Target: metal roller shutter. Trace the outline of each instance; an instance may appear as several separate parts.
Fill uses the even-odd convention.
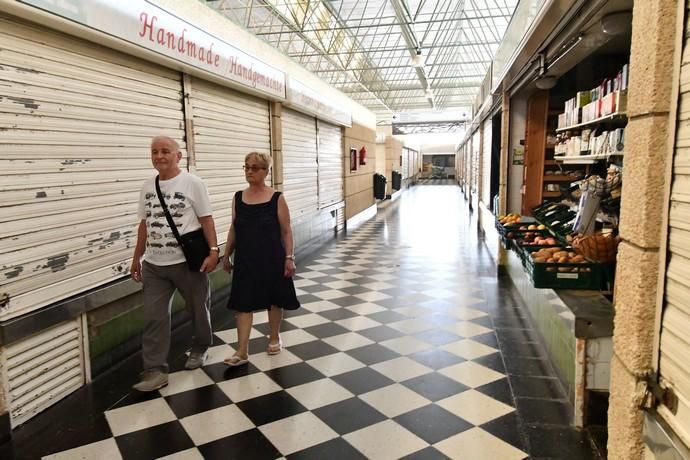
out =
[[[3,153],[0,162],[0,293],[5,299],[0,312],[0,321],[12,318],[123,276],[128,272],[136,235],[136,204],[141,183],[153,173],[147,148],[153,135],[169,135],[182,143],[184,131],[180,74],[56,32],[0,16],[0,148]]]
[[[286,199],[290,207],[291,217],[295,220],[307,218],[315,213],[318,209],[317,144],[316,122],[315,118],[289,109],[284,109],[282,113],[283,153],[283,186]]]
[[[318,120],[318,195],[319,207],[321,208],[344,201],[343,190],[343,155],[342,132],[340,127],[323,122]]]
[[[490,206],[491,183],[492,133],[492,121],[490,117],[483,122],[483,137],[482,141],[483,145],[482,156],[481,179],[481,200],[485,205]]]
[[[478,129],[472,134],[472,142],[471,146],[472,150],[472,157],[471,174],[472,180],[471,184],[472,196],[472,203],[475,208],[478,208],[479,198],[480,176],[480,142],[481,144],[480,130]]]
[[[687,364],[690,353],[690,108],[690,61],[688,36],[686,34],[681,69],[677,127],[673,165],[673,173],[668,220],[667,260],[663,312],[661,327],[659,350],[659,372],[661,385],[672,389],[677,398],[677,411],[662,404],[658,409],[658,413],[665,419],[676,434],[690,448],[690,369]]]
[[[7,391],[12,427],[19,425],[78,389],[85,383],[83,335],[81,317],[60,324],[1,349],[0,363],[6,371],[2,373],[4,387]]]
[[[410,150],[407,148],[403,148],[402,151],[402,161],[401,170],[402,178],[403,180],[408,178],[409,176],[409,162]]]
[[[269,102],[212,83],[192,78],[190,91],[194,131],[195,173],[204,179],[209,191],[214,211],[214,218],[219,242],[225,241],[231,218],[232,198],[235,192],[247,186],[242,168],[246,154],[252,151],[271,153]],[[266,183],[271,184],[270,173]]]

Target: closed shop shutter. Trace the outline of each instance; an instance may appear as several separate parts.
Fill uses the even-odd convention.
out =
[[[471,146],[472,150],[472,163],[471,167],[472,171],[472,203],[475,208],[478,208],[479,199],[478,192],[479,194],[480,178],[480,148],[481,141],[480,130],[478,129],[473,133]]]
[[[169,135],[182,143],[184,132],[181,83],[179,73],[68,36],[0,16],[0,149],[3,153],[0,159],[0,295],[10,300],[0,311],[0,321],[12,318],[123,276],[128,272],[136,237],[137,203],[142,181],[153,174],[148,150],[152,135]]]
[[[214,211],[214,218],[219,242],[225,241],[231,218],[231,208],[232,198],[235,192],[247,186],[242,168],[246,154],[252,151],[270,154],[270,118],[268,101],[234,91],[228,88],[198,79],[192,79],[190,95],[194,125],[195,173],[204,179],[209,191]],[[271,184],[270,173],[266,183]]]
[[[283,189],[290,208],[291,217],[295,220],[305,219],[314,214],[318,208],[318,194],[317,143],[316,122],[314,118],[289,109],[284,109],[281,115],[283,139]]]
[[[326,207],[344,201],[344,195],[343,188],[344,184],[343,177],[343,150],[342,131],[340,127],[318,120],[318,202],[320,208]]]
[[[483,122],[483,137],[482,141],[483,147],[482,153],[481,182],[481,200],[485,205],[490,206],[491,181],[492,135],[492,121],[490,117]]]
[[[676,414],[664,405],[659,406],[658,412],[686,445],[690,448],[690,368],[687,363],[690,355],[690,109],[690,87],[687,83],[690,79],[690,57],[688,53],[688,38],[686,34],[681,73],[676,140],[673,164],[673,173],[670,200],[668,238],[667,245],[668,250],[665,280],[664,300],[659,349],[659,371],[661,385],[672,388],[679,400]]]
[[[406,148],[403,148],[402,155],[402,165],[400,173],[403,177],[403,179],[407,179],[409,177],[410,173],[409,169],[410,159],[410,149]]]
[[[0,350],[3,357],[3,367],[5,371],[1,375],[3,387],[7,389],[7,393],[12,427],[16,427],[79,388],[85,383],[83,334],[81,317],[62,323],[14,343]]]

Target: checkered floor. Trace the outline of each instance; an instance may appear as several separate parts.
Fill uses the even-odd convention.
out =
[[[463,208],[459,190],[445,187],[421,187],[409,192],[394,206],[300,264],[295,282],[304,308],[286,314],[282,336],[286,349],[276,357],[266,355],[267,314],[256,314],[251,337],[249,366],[228,369],[221,361],[234,353],[236,329],[218,330],[207,364],[200,370],[172,372],[169,385],[153,395],[129,395],[104,412],[108,433],[99,440],[43,457],[53,459],[147,459],[151,458],[190,459],[357,459],[520,459],[528,457],[528,427],[518,409],[495,326],[522,318],[519,305],[498,285],[490,259],[478,243]],[[538,382],[558,392],[556,380],[552,378]],[[449,209],[446,197],[458,204],[457,210]]]

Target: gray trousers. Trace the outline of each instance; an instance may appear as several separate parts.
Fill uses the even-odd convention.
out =
[[[176,289],[181,293],[192,321],[194,334],[192,341],[192,352],[204,352],[212,343],[213,337],[210,319],[210,289],[208,275],[204,273],[190,271],[185,262],[167,266],[157,266],[144,261],[142,266],[144,313],[145,326],[143,334],[143,344],[142,348],[143,366],[145,370],[158,368],[167,372],[168,368],[167,360],[170,347],[171,335],[171,311],[173,296]]]

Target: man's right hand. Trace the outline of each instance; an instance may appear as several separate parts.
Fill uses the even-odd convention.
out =
[[[224,257],[223,260],[223,268],[225,271],[229,273],[232,272],[233,268],[234,268],[232,263],[229,257]]]
[[[142,272],[141,274],[142,269],[140,259],[137,257],[135,257],[132,262],[132,263],[130,271],[130,275],[133,280],[137,282],[141,282],[142,278]]]

